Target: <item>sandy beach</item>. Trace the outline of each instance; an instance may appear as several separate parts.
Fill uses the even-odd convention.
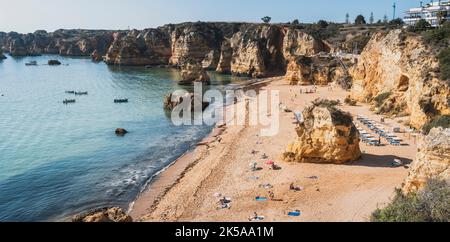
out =
[[[401,135],[405,143],[401,146],[389,146],[373,147],[361,143],[362,157],[359,161],[344,165],[290,163],[282,161],[281,157],[289,143],[296,139],[295,129],[296,125],[293,113],[280,112],[280,132],[275,137],[259,137],[261,126],[238,126],[218,127],[192,152],[185,155],[156,177],[131,207],[130,214],[136,221],[200,221],[211,222],[218,221],[245,222],[256,213],[264,217],[264,221],[297,221],[301,222],[314,221],[366,221],[374,210],[390,201],[396,189],[401,186],[408,173],[408,169],[404,167],[391,167],[393,159],[400,159],[406,163],[411,162],[417,151],[414,139]],[[319,87],[316,94],[300,94],[300,90],[308,87],[290,86],[281,78],[272,78],[270,83],[262,88],[268,90],[279,90],[281,102],[293,111],[302,111],[307,104],[318,98],[324,98],[343,101],[349,93],[339,88]],[[363,115],[378,121],[383,117],[371,113],[369,106],[364,104],[353,107],[342,104],[341,108],[355,116],[355,123],[360,125],[356,119],[356,115]],[[222,197],[231,198],[230,209],[218,209],[218,200]],[[269,191],[274,193],[275,201],[257,202],[254,197],[261,196],[268,197]],[[400,127],[406,128],[390,119],[385,119],[386,128]],[[272,170],[265,164],[267,160],[274,160],[281,170]],[[256,161],[261,170],[255,172],[250,171],[249,164]],[[301,217],[287,217],[287,213],[297,210],[301,211]],[[300,191],[290,191],[291,183],[303,189]],[[265,152],[267,159],[260,159]]]

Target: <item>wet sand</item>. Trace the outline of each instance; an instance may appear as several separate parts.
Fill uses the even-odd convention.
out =
[[[196,150],[184,156],[157,177],[136,201],[130,212],[134,219],[140,221],[234,221],[238,222],[247,221],[255,212],[269,221],[367,221],[371,213],[377,208],[389,202],[397,187],[401,186],[408,173],[408,169],[404,167],[391,167],[393,159],[400,159],[406,163],[411,162],[417,151],[414,140],[400,135],[406,145],[374,147],[360,143],[364,154],[361,160],[345,165],[287,163],[280,159],[288,144],[296,138],[294,113],[280,112],[280,133],[273,137],[260,137],[261,126],[229,126],[217,129],[198,146]],[[289,86],[280,78],[274,78],[270,84],[262,89],[280,91],[281,102],[291,110],[302,111],[305,106],[317,98],[325,98],[343,101],[349,93],[339,88],[320,87],[315,94],[300,94],[300,89],[307,89],[312,87]],[[354,107],[343,105],[342,109],[355,115],[364,115],[377,121],[382,117],[372,114],[367,104]],[[217,209],[220,196],[232,199],[230,209]],[[254,197],[260,196],[269,197],[269,190],[275,194],[275,201],[257,202]],[[273,160],[283,169],[274,171],[264,163],[268,160]],[[399,126],[405,128],[392,120],[386,119],[386,126],[391,128]],[[257,162],[261,170],[252,172],[248,166],[253,162]],[[294,192],[289,190],[291,182],[302,188],[302,191]],[[286,214],[296,210],[302,211],[300,217],[290,217]],[[265,184],[269,184],[274,187],[270,189],[259,186]],[[269,159],[260,159],[264,152]],[[252,155],[252,150],[259,152]]]

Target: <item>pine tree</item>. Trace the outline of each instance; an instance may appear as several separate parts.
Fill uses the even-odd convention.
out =
[[[374,18],[374,14],[372,11],[370,17],[369,22],[371,25],[374,24],[375,19]]]

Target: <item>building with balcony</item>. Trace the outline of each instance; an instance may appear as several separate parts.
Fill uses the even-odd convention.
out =
[[[418,8],[412,8],[407,11],[403,19],[407,26],[414,26],[419,20],[423,19],[427,21],[433,27],[439,27],[441,21],[450,20],[450,1],[435,1],[422,6]]]

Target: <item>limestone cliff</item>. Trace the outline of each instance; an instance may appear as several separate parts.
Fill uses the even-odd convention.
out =
[[[350,71],[353,78],[352,97],[359,101],[373,102],[379,97],[377,105],[379,113],[388,113],[400,115],[410,115],[410,126],[420,129],[431,118],[436,115],[450,114],[449,102],[450,94],[449,83],[438,79],[439,64],[432,49],[422,42],[420,37],[402,32],[402,30],[394,30],[387,33],[378,33],[374,35],[365,48],[356,66]]]
[[[300,55],[316,54],[328,50],[323,42],[315,39],[297,29],[289,28],[279,25],[252,24],[236,23],[186,23],[174,25],[166,25],[159,28],[114,35],[114,41],[104,60],[109,64],[128,65],[145,65],[162,64],[179,66],[183,65],[183,60],[192,59],[202,63],[203,69],[215,70],[221,73],[232,73],[236,75],[262,77],[285,74],[287,60],[293,60]],[[152,42],[142,40],[143,33],[152,33]]]
[[[160,65],[167,64],[171,55],[171,49],[169,37],[163,31],[156,29],[147,29],[149,30],[140,31],[134,30],[130,32],[118,32],[113,34],[114,40],[108,50],[104,59],[107,64],[120,65]]]
[[[284,36],[284,30],[278,26],[268,25],[247,25],[242,27],[240,31],[234,35],[231,39],[232,58],[231,63],[231,73],[238,75],[243,75],[255,77],[262,77],[272,75],[276,73],[283,73],[285,69],[285,61],[283,55],[282,47]]]
[[[0,48],[14,56],[38,55],[45,54],[56,54],[74,56],[89,56],[96,50],[103,55],[112,42],[112,31],[94,30],[60,30],[50,33],[41,30],[33,33],[25,34],[21,34],[14,32],[6,33],[0,32]]]
[[[343,112],[337,108],[334,102],[326,100],[316,100],[313,104],[306,108],[303,113],[303,121],[296,129],[298,137],[294,142],[289,145],[284,156],[285,160],[293,162],[331,163],[338,164],[346,163],[352,161],[358,160],[361,155],[359,143],[360,143],[359,133],[354,124],[351,115]]]
[[[450,129],[434,128],[430,133],[420,144],[418,153],[415,160],[412,165],[409,175],[402,190],[406,193],[415,192],[422,189],[426,186],[428,180],[432,178],[450,181]]]
[[[341,77],[338,71],[342,71],[342,69],[334,58],[325,56],[321,57],[320,54],[330,52],[330,47],[325,42],[305,33],[300,30],[292,28],[288,28],[283,43],[283,51],[284,57],[288,63],[285,78],[290,85],[309,85],[313,84],[318,85],[327,85],[332,82]]]
[[[59,30],[52,33],[37,31],[31,34],[5,33],[0,32],[0,47],[13,55],[26,55],[55,54],[77,56],[90,56],[96,61],[104,60],[107,64],[116,65],[170,65],[181,67],[184,60],[191,59],[201,63],[204,69],[215,70],[221,73],[231,73],[238,75],[257,77],[263,77],[286,74],[286,64],[294,65],[300,56],[310,56],[330,50],[323,41],[316,39],[294,26],[280,25],[239,23],[203,22],[194,23],[171,24],[153,29],[122,31]],[[328,83],[330,68],[320,69],[311,70],[312,76],[321,79],[316,83]],[[291,68],[298,68],[302,66],[295,66]]]
[[[322,57],[316,56],[312,57],[304,56],[300,56],[289,62],[286,73],[285,78],[290,85],[318,85],[325,86],[332,82],[336,81],[345,76],[346,72],[344,68],[339,64],[335,58],[329,57]]]
[[[203,67],[201,63],[193,59],[189,59],[189,60],[182,61],[181,70],[181,75],[182,81],[181,79],[180,84],[184,85],[187,84],[191,84],[194,82],[201,82],[207,84],[211,83],[210,82],[210,78],[208,74],[204,68]]]

